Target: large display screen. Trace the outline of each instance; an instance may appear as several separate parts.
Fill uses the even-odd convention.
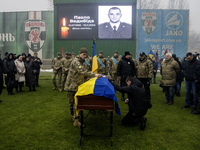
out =
[[[67,39],[72,40],[84,40],[93,39],[94,35],[98,39],[135,39],[135,4],[117,5],[107,4],[88,4],[66,4],[58,5],[57,10],[57,40],[63,40]]]

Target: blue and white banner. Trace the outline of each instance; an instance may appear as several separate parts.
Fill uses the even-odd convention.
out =
[[[139,56],[140,52],[144,52],[148,55],[151,49],[156,55],[156,51],[158,50],[159,58],[164,57],[164,55],[167,48],[168,52],[176,54],[176,56],[182,58],[186,55],[187,51],[188,43],[188,19],[189,11],[187,10],[138,10],[137,31],[137,58],[139,58]]]

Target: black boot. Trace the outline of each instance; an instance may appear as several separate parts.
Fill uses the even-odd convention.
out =
[[[36,91],[35,86],[33,86],[33,91]]]
[[[29,86],[29,91],[33,91],[31,89],[31,86]]]
[[[154,80],[154,84],[157,84],[156,81],[155,77]]]

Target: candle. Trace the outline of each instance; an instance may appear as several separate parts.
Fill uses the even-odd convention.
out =
[[[64,17],[62,20],[63,26],[61,28],[61,37],[63,38],[67,38],[68,37],[68,33],[69,27],[66,27],[66,19]]]

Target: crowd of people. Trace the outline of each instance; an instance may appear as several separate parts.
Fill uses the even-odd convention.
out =
[[[23,89],[24,85],[25,86],[29,87],[29,91],[36,91],[35,87],[39,87],[38,81],[39,79],[40,69],[40,65],[42,65],[42,62],[40,58],[38,58],[38,54],[34,52],[34,56],[31,56],[29,53],[27,57],[25,53],[23,53],[20,55],[16,56],[16,54],[6,52],[3,61],[0,57],[0,93],[1,93],[3,88],[7,88],[8,95],[14,95],[14,88],[16,92],[17,93],[25,91]],[[3,78],[3,74],[4,76],[6,78]]]
[[[116,90],[122,92],[121,100],[129,105],[129,111],[122,121],[123,124],[129,124],[135,122],[140,122],[141,129],[145,129],[145,124],[147,119],[143,117],[146,113],[148,109],[152,107],[151,103],[151,99],[150,84],[156,84],[156,75],[158,70],[160,70],[161,77],[161,81],[160,85],[165,93],[166,100],[165,103],[169,105],[174,105],[174,95],[180,96],[181,83],[185,80],[186,86],[186,104],[181,108],[190,108],[192,105],[192,110],[191,110],[193,114],[200,114],[200,109],[198,109],[198,100],[200,76],[200,61],[198,60],[200,57],[198,53],[194,54],[189,52],[183,60],[176,57],[176,54],[166,53],[164,60],[162,57],[158,63],[154,57],[150,58],[143,52],[140,53],[139,61],[132,58],[132,54],[130,52],[126,51],[122,57],[118,55],[118,51],[114,51],[113,56],[107,58],[103,55],[103,51],[99,51],[97,60],[98,64],[98,74],[91,73],[92,67],[92,58],[88,54],[86,48],[81,48],[78,57],[73,56],[72,58],[72,54],[67,52],[62,59],[61,54],[58,53],[57,57],[53,59],[53,73],[52,78],[54,87],[52,88],[61,91],[66,90],[69,101],[70,112],[74,121],[74,126],[80,126],[80,122],[78,120],[78,116],[74,113],[75,111],[74,96],[77,91],[79,85],[83,83],[89,77],[93,77],[95,76],[100,77],[103,75],[109,75],[112,80],[110,80]],[[137,96],[132,95],[136,90],[137,95],[139,95],[143,98],[141,99]],[[142,105],[138,101],[147,102],[147,105]],[[56,75],[58,75],[58,88],[56,82]],[[124,94],[127,93],[128,97],[126,100]],[[135,113],[137,107],[141,108]],[[160,68],[157,67],[160,62]],[[131,122],[130,120],[135,120]]]
[[[198,101],[200,90],[200,54],[188,52],[182,60],[176,57],[176,54],[166,53],[165,58],[161,58],[159,62],[161,67],[159,68],[154,56],[150,59],[144,52],[141,52],[137,61],[132,58],[132,54],[130,52],[126,51],[122,57],[118,56],[118,51],[114,51],[113,56],[107,58],[103,55],[103,51],[99,51],[97,59],[98,65],[98,74],[92,73],[92,58],[88,54],[87,48],[82,47],[77,56],[68,52],[66,52],[63,58],[59,52],[56,58],[54,58],[52,62],[53,72],[52,76],[53,86],[53,90],[66,91],[69,102],[69,107],[70,113],[74,122],[74,126],[80,127],[79,116],[76,116],[75,109],[76,109],[74,100],[74,96],[78,89],[78,86],[85,82],[88,77],[95,77],[99,78],[103,75],[111,76],[109,80],[116,90],[122,93],[121,98],[122,101],[129,105],[129,111],[122,121],[124,125],[136,123],[140,122],[140,127],[143,131],[146,125],[147,118],[144,117],[148,109],[152,107],[151,102],[151,97],[150,84],[156,84],[156,75],[158,70],[160,70],[161,77],[161,81],[160,85],[165,93],[166,100],[165,103],[169,105],[174,105],[174,95],[180,96],[181,83],[185,80],[185,88],[186,98],[185,105],[181,108],[186,109],[192,108],[192,114],[200,114],[200,108],[198,105]],[[28,86],[30,91],[36,91],[35,86],[39,87],[38,80],[42,62],[35,52],[34,56],[22,54],[17,56],[11,53],[10,54],[6,53],[3,62],[0,58],[0,82],[3,88],[3,81],[5,84],[9,95],[13,95],[13,89],[16,89],[16,93],[21,92],[25,82],[26,86]],[[56,76],[58,76],[58,87],[56,81]],[[125,93],[129,94],[126,100],[125,98]],[[5,77],[5,81],[3,79],[3,73]],[[2,90],[0,87],[0,94]]]

